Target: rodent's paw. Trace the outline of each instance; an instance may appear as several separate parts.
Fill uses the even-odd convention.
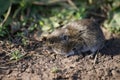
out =
[[[74,55],[75,53],[73,50],[69,52],[66,54],[66,57],[69,57]]]

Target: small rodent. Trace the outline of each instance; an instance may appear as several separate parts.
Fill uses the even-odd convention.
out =
[[[79,20],[71,22],[67,24],[61,28],[57,29],[50,34],[48,36],[48,40],[47,40],[50,44],[52,48],[55,53],[71,55],[75,54],[75,51],[73,50],[77,50],[79,53],[82,52],[91,51],[93,56],[97,51],[98,51],[104,47],[105,38],[101,29],[99,25],[96,21],[89,19],[82,19],[84,20]]]

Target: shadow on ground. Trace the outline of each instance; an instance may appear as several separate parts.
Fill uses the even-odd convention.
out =
[[[114,38],[107,40],[106,46],[99,52],[106,55],[116,56],[114,55],[119,55],[120,53],[120,39],[118,38]]]

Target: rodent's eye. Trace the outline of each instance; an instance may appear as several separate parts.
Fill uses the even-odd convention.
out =
[[[63,38],[65,39],[63,40],[68,40],[68,36],[66,35],[65,34]]]
[[[63,40],[68,40],[68,36],[66,35],[62,35],[61,38]]]

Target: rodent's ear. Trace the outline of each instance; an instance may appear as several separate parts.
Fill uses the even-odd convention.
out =
[[[47,37],[42,37],[42,41],[46,41],[47,39]]]
[[[48,38],[44,36],[42,36],[40,40],[43,42],[46,42]]]
[[[44,32],[40,35],[40,40],[42,41],[46,41],[48,39],[49,35],[49,34],[50,33]]]

